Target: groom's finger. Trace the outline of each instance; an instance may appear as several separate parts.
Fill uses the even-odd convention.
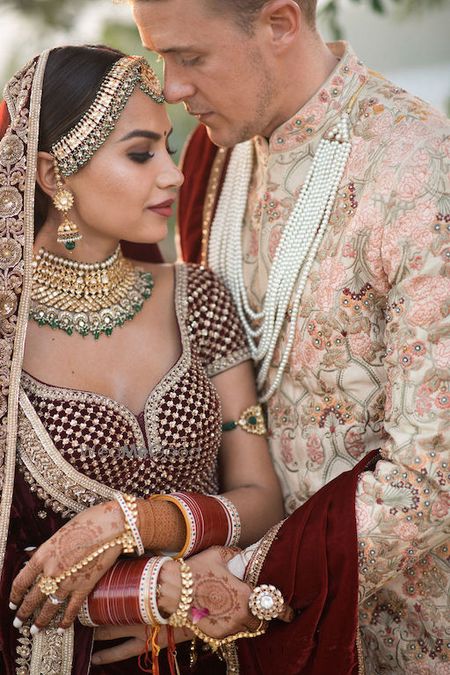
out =
[[[143,644],[141,639],[133,638],[120,645],[116,646],[94,653],[92,657],[92,664],[96,665],[113,663],[127,659],[141,654],[143,650]]]
[[[136,637],[136,626],[129,625],[127,626],[100,626],[95,629],[95,634],[94,641],[107,640],[112,640],[127,637]]]

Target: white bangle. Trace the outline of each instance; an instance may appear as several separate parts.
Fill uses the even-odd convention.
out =
[[[173,560],[170,556],[160,556],[155,559],[152,567],[150,573],[148,592],[148,597],[150,605],[150,609],[151,613],[158,624],[165,625],[169,623],[168,619],[163,617],[160,612],[158,607],[157,596],[158,582],[159,574],[163,565],[167,562]]]
[[[228,535],[224,546],[236,546],[240,540],[241,536],[241,523],[239,513],[235,505],[226,497],[222,495],[209,495],[211,496],[220,502],[227,516],[228,524]]]
[[[142,540],[137,525],[137,511],[136,498],[131,496],[125,495],[119,492],[115,492],[115,497],[120,506],[125,518],[127,527],[131,532],[135,541],[138,555],[142,556],[145,551]],[[126,502],[130,501],[134,512],[133,514],[129,504]]]

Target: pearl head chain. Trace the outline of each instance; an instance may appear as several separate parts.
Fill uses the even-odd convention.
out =
[[[349,108],[345,111],[335,127],[328,131],[320,141],[313,161],[295,205],[285,226],[270,269],[267,288],[261,311],[255,311],[249,304],[243,276],[242,232],[252,171],[253,151],[252,140],[237,145],[233,150],[211,230],[208,254],[210,266],[222,279],[231,291],[242,323],[245,329],[253,358],[258,366],[257,383],[261,401],[268,401],[280,385],[294,341],[297,318],[301,299],[312,266],[329,221],[338,190],[351,149],[349,137]],[[276,375],[271,385],[265,388],[268,374],[289,307],[290,319]]]

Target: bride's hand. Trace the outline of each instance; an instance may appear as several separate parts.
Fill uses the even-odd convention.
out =
[[[35,615],[33,633],[47,626],[64,604],[64,615],[59,624],[59,629],[66,629],[73,623],[84,600],[97,582],[114,563],[122,551],[122,547],[118,545],[108,548],[92,561],[62,581],[53,596],[46,597],[38,587],[39,576],[48,577],[56,577],[62,574],[97,550],[104,544],[113,540],[124,532],[124,516],[119,505],[115,500],[89,508],[77,515],[37,549],[13,582],[10,597],[11,607],[16,606],[17,610],[14,624],[18,629],[30,616]]]

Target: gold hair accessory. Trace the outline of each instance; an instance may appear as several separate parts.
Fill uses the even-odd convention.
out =
[[[222,432],[233,430],[239,426],[247,432],[258,435],[263,435],[267,434],[267,431],[261,406],[259,405],[252,406],[244,410],[240,418],[236,421],[230,421],[222,424]]]
[[[259,637],[264,634],[267,628],[267,625],[265,621],[261,621],[259,627],[254,631],[242,631],[221,639],[212,638],[199,629],[198,626],[190,621],[184,622],[184,627],[186,627],[193,632],[194,635],[208,645],[211,649],[214,652],[218,651],[221,647],[234,642],[239,639]]]
[[[135,544],[133,535],[130,530],[125,530],[125,532],[110,541],[105,543],[92,553],[85,558],[74,565],[70,569],[55,577],[41,575],[38,579],[38,586],[42,593],[49,597],[57,592],[61,582],[80,571],[81,569],[89,564],[107,550],[118,545],[122,546],[123,552],[133,552]]]
[[[54,205],[57,210],[63,213],[63,222],[58,226],[57,238],[57,242],[63,244],[67,250],[73,250],[76,244],[82,237],[76,224],[68,219],[67,215],[74,203],[74,198],[73,194],[68,188],[63,185],[56,159],[54,159],[54,170],[57,190],[52,200]]]
[[[252,614],[259,619],[267,621],[278,617],[284,607],[284,599],[280,591],[273,585],[262,584],[261,586],[255,587],[249,598],[248,602],[249,608]]]
[[[154,284],[151,273],[140,270],[124,257],[119,245],[115,252],[105,262],[91,263],[82,263],[57,256],[42,249],[33,257],[31,318],[39,324],[61,329],[70,335],[75,331],[84,336],[91,334],[97,339],[103,333],[109,336],[115,327],[121,326],[127,320],[131,320],[141,309],[145,300],[150,298]]]
[[[192,573],[189,567],[181,557],[176,561],[180,564],[181,580],[181,593],[179,605],[177,609],[169,618],[168,622],[171,627],[183,627],[188,619],[188,613],[193,601],[193,594],[194,590]]]
[[[112,131],[129,98],[137,85],[148,96],[159,105],[165,101],[158,78],[147,62],[143,57],[128,56],[120,59],[113,65],[104,79],[92,104],[75,126],[52,146],[51,151],[58,163],[61,173],[67,177],[76,172],[86,164],[106,140]]]

